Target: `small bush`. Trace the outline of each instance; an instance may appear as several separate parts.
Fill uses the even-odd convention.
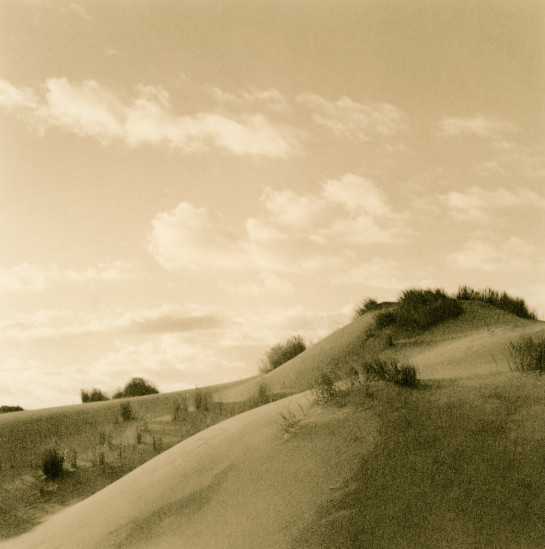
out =
[[[96,402],[109,400],[108,396],[101,391],[101,390],[96,388],[92,388],[90,392],[82,388],[80,392],[81,394],[81,399],[82,403]]]
[[[140,377],[134,377],[126,384],[123,390],[123,397],[130,397],[143,396],[153,394],[158,394],[159,392],[156,386],[151,382]]]
[[[299,335],[292,337],[281,343],[274,345],[266,354],[266,360],[263,364],[261,370],[264,373],[275,369],[306,350],[306,345],[303,338]]]
[[[362,302],[360,306],[355,310],[354,317],[356,318],[365,314],[369,312],[379,310],[381,306],[376,299],[368,298]]]
[[[134,418],[133,414],[132,409],[129,402],[122,402],[120,406],[120,414],[123,421],[129,421],[133,419]]]
[[[54,480],[58,478],[62,472],[64,459],[63,455],[54,448],[49,448],[43,452],[41,461],[43,474],[50,480]]]
[[[24,411],[24,409],[20,406],[9,406],[4,405],[0,406],[0,414],[20,411]]]
[[[473,301],[480,301],[491,305],[499,309],[504,310],[524,319],[536,320],[537,318],[534,312],[530,311],[524,299],[511,296],[505,292],[501,293],[495,290],[489,288],[484,290],[475,290],[467,286],[461,286],[456,294],[456,298],[460,300]]]
[[[545,336],[536,337],[528,336],[521,336],[518,340],[509,342],[507,350],[509,363],[511,368],[523,372],[545,372]]]

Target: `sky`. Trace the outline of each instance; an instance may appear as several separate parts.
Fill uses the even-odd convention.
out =
[[[163,393],[257,375],[259,363],[271,345],[299,333],[310,345],[349,322],[362,299],[395,300],[407,287],[439,287],[451,293],[465,283],[477,289],[491,287],[523,298],[545,320],[545,4],[541,1],[387,0],[117,1],[5,0],[0,3],[0,404],[37,408],[79,403],[81,388],[99,387],[110,394],[136,375],[152,380]]]

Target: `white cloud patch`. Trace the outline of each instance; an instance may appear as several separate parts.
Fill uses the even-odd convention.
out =
[[[295,152],[297,145],[296,139],[286,127],[276,127],[265,115],[258,113],[242,113],[229,115],[212,112],[204,112],[179,116],[173,112],[169,93],[161,86],[137,86],[135,90],[136,96],[131,100],[121,99],[94,80],[74,84],[65,78],[48,78],[44,86],[44,96],[40,99],[34,91],[15,87],[5,80],[0,80],[0,107],[24,115],[43,134],[51,125],[84,136],[94,137],[104,144],[119,138],[132,147],[147,144],[163,144],[186,152],[203,151],[216,147],[237,155],[263,156],[273,158],[286,158]]]
[[[152,223],[152,228],[149,238],[149,250],[161,265],[169,269],[237,269],[246,264],[247,260],[235,237],[218,215],[214,215],[204,208],[198,208],[186,202],[181,202],[174,210],[161,213],[156,216]]]
[[[319,95],[311,93],[304,93],[297,96],[297,102],[304,108],[310,112],[313,120],[318,124],[328,128],[336,135],[342,137],[353,137],[365,141],[376,135],[387,137],[397,134],[406,127],[404,114],[399,108],[387,103],[359,103],[346,96],[341,97],[336,101],[329,101]]]
[[[94,267],[81,270],[73,269],[63,269],[55,265],[43,265],[24,263],[8,268],[0,268],[0,292],[33,291],[44,291],[51,283],[99,281],[123,281],[136,276],[134,264],[124,261],[118,261],[113,263],[102,263]]]
[[[314,264],[312,257],[329,254],[331,266],[343,250],[379,243],[398,243],[402,241],[402,217],[392,210],[385,193],[372,181],[348,173],[340,179],[327,181],[315,193],[299,193],[289,189],[278,190],[266,188],[261,197],[264,213],[263,217],[247,219],[245,226],[246,233],[239,236],[216,215],[203,208],[197,208],[183,201],[173,210],[158,214],[153,221],[149,239],[149,251],[164,268],[196,270],[202,269],[245,270],[249,272],[302,272]]]
[[[464,270],[471,270],[491,272],[518,271],[531,268],[535,262],[536,247],[525,240],[516,237],[512,237],[504,242],[495,245],[485,241],[476,239],[468,241],[463,249],[449,255],[448,258],[453,265],[458,268]]]
[[[497,219],[498,210],[512,208],[523,208],[530,209],[534,208],[545,210],[545,196],[526,188],[519,187],[512,190],[499,187],[491,192],[478,187],[471,187],[462,192],[450,192],[439,197],[447,207],[451,215],[459,219],[483,222]]]
[[[518,131],[516,127],[510,123],[487,118],[480,116],[474,117],[446,117],[441,120],[439,124],[438,134],[445,137],[464,136],[474,136],[483,139],[499,139],[507,133],[512,133]]]

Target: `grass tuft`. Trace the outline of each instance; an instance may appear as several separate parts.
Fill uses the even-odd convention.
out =
[[[545,372],[545,336],[535,337],[525,335],[514,341],[509,342],[507,347],[508,359],[511,368],[523,372],[537,372],[541,373]]]

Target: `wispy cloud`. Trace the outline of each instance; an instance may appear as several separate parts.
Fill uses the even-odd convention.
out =
[[[490,221],[497,218],[498,210],[512,208],[524,208],[529,209],[534,208],[545,210],[545,196],[527,188],[519,187],[512,190],[500,187],[490,191],[475,186],[469,188],[462,192],[453,191],[440,196],[441,201],[446,205],[450,214],[458,219],[482,222]]]
[[[153,334],[180,333],[200,331],[214,331],[223,327],[224,323],[222,313],[202,306],[189,305],[184,307],[170,304],[159,307],[122,312],[116,315],[111,315],[100,318],[87,318],[75,315],[67,311],[42,311],[32,315],[24,315],[14,320],[0,324],[0,338],[5,340],[26,341],[40,339],[54,339],[102,334],[116,335],[125,334]]]
[[[490,272],[518,271],[529,268],[535,263],[535,257],[536,247],[525,240],[516,237],[512,237],[505,241],[494,244],[490,242],[479,239],[473,239],[467,242],[463,249],[449,255],[448,258],[453,265],[458,268],[464,270],[470,270]]]
[[[499,139],[506,134],[518,131],[516,126],[510,123],[480,116],[474,117],[445,117],[439,122],[438,134],[445,137],[462,136],[473,136],[485,139]]]
[[[273,158],[286,158],[298,150],[297,140],[285,126],[275,126],[263,113],[247,112],[229,115],[212,112],[201,112],[177,116],[171,104],[169,92],[159,86],[136,86],[134,99],[120,98],[93,79],[75,84],[64,78],[50,78],[45,81],[43,98],[32,90],[16,87],[4,80],[0,80],[0,107],[24,116],[42,133],[51,127],[58,127],[82,136],[94,137],[105,145],[114,139],[121,139],[132,147],[146,144],[165,145],[186,152],[205,151],[215,146],[236,155],[263,156]]]
[[[29,291],[44,291],[51,283],[63,282],[110,281],[122,281],[137,276],[135,268],[132,263],[124,261],[118,261],[111,263],[102,263],[96,266],[81,270],[73,269],[63,269],[55,265],[41,265],[29,263],[23,263],[9,268],[0,268],[0,292]]]
[[[346,137],[353,137],[365,141],[376,135],[387,137],[394,135],[406,127],[405,116],[400,109],[388,103],[359,103],[344,95],[336,101],[329,101],[319,95],[311,93],[304,93],[297,96],[297,102],[311,114],[313,120],[318,124],[328,128],[337,136]]]
[[[204,86],[204,90],[218,103],[228,106],[233,106],[246,108],[251,105],[257,105],[278,113],[286,113],[290,111],[291,107],[287,99],[281,92],[274,88],[270,88],[262,90],[254,88],[250,88],[246,90],[242,90],[232,93],[224,91],[217,87]]]

